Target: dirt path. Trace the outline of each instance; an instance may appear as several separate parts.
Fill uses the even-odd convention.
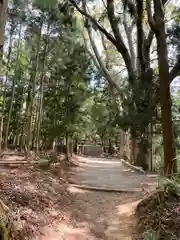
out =
[[[87,187],[84,188],[99,188],[107,191],[94,191],[78,188],[73,185],[69,186],[69,190],[71,193],[73,201],[71,207],[71,219],[67,224],[56,223],[56,228],[52,227],[44,229],[44,235],[40,240],[45,240],[49,239],[53,240],[61,240],[59,239],[69,240],[133,240],[134,230],[137,220],[134,215],[135,208],[140,199],[142,199],[146,193],[142,188],[150,189],[155,181],[154,178],[135,172],[121,164],[119,161],[111,159],[83,158],[79,158],[79,168],[76,167],[72,173],[73,181],[79,184]],[[110,192],[116,189],[121,192]]]
[[[74,201],[72,207],[74,216],[78,226],[84,226],[80,231],[77,238],[70,238],[67,236],[63,239],[79,239],[86,240],[84,239],[95,240],[121,240],[125,239],[129,240],[133,239],[134,231],[134,227],[136,224],[136,219],[134,215],[135,208],[140,199],[142,199],[148,191],[153,187],[156,180],[153,176],[149,177],[146,175],[133,171],[114,159],[96,158],[85,158],[79,157],[79,167],[73,170],[74,181],[78,184],[86,186],[87,188],[99,188],[107,191],[91,191],[78,188],[72,186],[70,190],[74,196]],[[121,192],[110,192],[116,189]]]
[[[130,194],[111,193],[113,194],[105,193],[81,191],[77,192],[75,189],[71,189],[74,193],[75,200],[72,206],[72,220],[66,223],[58,222],[54,223],[53,226],[45,227],[42,233],[42,237],[37,239],[46,240],[50,239],[53,240],[122,240],[131,240],[133,233],[133,228],[136,222],[136,220],[133,215],[134,209],[138,201],[144,195],[128,193]]]
[[[19,213],[21,219],[25,220],[28,225],[31,226],[35,234],[32,240],[119,240],[123,239],[131,240],[133,235],[134,228],[136,220],[133,214],[137,202],[145,195],[145,191],[142,191],[142,181],[145,188],[149,187],[154,181],[153,179],[141,174],[136,173],[125,167],[116,160],[87,158],[79,158],[80,167],[72,170],[74,180],[80,184],[85,184],[91,187],[102,187],[112,191],[112,188],[119,188],[122,192],[89,191],[77,188],[67,182],[67,176],[61,165],[48,170],[43,170],[36,167],[21,166],[13,169],[5,168],[0,168],[0,195],[7,205],[11,207],[14,211]],[[24,237],[23,240],[28,239]]]
[[[72,182],[94,188],[97,188],[109,190],[114,190],[128,192],[142,191],[142,189],[148,190],[154,188],[154,184],[157,178],[157,175],[151,174],[147,175],[131,169],[123,164],[120,160],[111,158],[110,158],[78,157],[79,167],[75,169],[75,170],[72,174]]]

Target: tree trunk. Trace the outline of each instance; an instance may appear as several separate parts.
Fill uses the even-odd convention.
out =
[[[148,170],[149,152],[149,141],[148,136],[142,136],[137,145],[136,160],[136,166],[142,167],[144,171],[145,170]]]
[[[36,58],[35,63],[35,68],[31,76],[30,85],[31,83],[30,92],[30,100],[29,105],[27,109],[27,113],[26,117],[27,119],[27,123],[25,123],[27,127],[26,132],[27,130],[26,147],[27,148],[26,150],[28,155],[28,151],[29,152],[32,141],[32,132],[31,125],[32,127],[33,110],[34,102],[36,87],[36,82],[37,74],[39,63],[39,59],[40,45],[42,30],[44,18],[44,15],[43,17],[40,28],[39,33],[37,44]]]
[[[119,152],[120,159],[121,157],[123,159],[125,156],[124,157],[125,153],[125,143],[126,145],[125,140],[125,132],[123,131],[121,131],[120,136]]]
[[[43,63],[41,71],[41,75],[40,96],[40,102],[39,115],[37,127],[37,134],[36,145],[36,149],[37,153],[39,151],[40,141],[40,131],[42,118],[43,112],[43,105],[44,89],[44,79],[45,75],[44,71],[45,73],[46,62],[48,47],[48,37],[47,38],[45,41],[45,43],[43,55]],[[47,37],[48,35],[49,36],[50,23],[48,23],[47,33]]]
[[[40,143],[40,131],[42,118],[43,108],[43,102],[44,86],[44,74],[42,71],[41,81],[41,85],[40,89],[41,87],[40,94],[40,99],[39,112],[37,122],[38,120],[37,125],[36,141],[36,149],[37,153],[39,151]]]
[[[35,100],[35,114],[34,123],[35,125],[33,131],[32,145],[34,149],[35,149],[35,148],[37,141],[37,132],[38,126],[39,112],[39,100],[37,97]]]
[[[73,149],[72,136],[69,141],[69,149],[70,157],[72,158],[73,153]]]
[[[112,141],[113,140],[109,139],[108,149],[108,153],[110,156],[113,155],[113,150]]]
[[[22,116],[17,116],[19,115],[17,111],[16,116],[16,123],[17,121],[16,131],[15,136],[16,134],[15,140],[16,138],[15,144],[16,148],[20,146],[19,145],[20,141],[19,141],[21,133],[21,128],[23,124],[23,121]],[[22,112],[23,110],[23,104],[25,100],[25,90],[26,90],[24,86],[23,85],[23,89],[21,95],[22,93],[21,98],[20,108],[19,111]]]
[[[170,91],[169,78],[168,63],[167,56],[165,52],[167,53],[165,49],[166,47],[164,43],[163,42],[163,38],[165,41],[166,37],[165,31],[162,31],[158,37],[157,40],[158,55],[159,65],[159,70],[160,92],[160,98],[161,106],[162,118],[163,140],[164,141],[163,145],[164,151],[164,173],[167,175],[171,174],[175,172],[176,172],[176,158],[175,147],[173,141],[173,130],[172,119],[171,100]]]
[[[132,34],[133,26],[134,25],[130,25],[128,22],[127,16],[128,14],[128,10],[126,4],[124,3],[123,21],[123,23],[125,31],[126,34],[129,47],[130,54],[131,56],[132,66],[135,71],[136,67],[136,57],[134,49],[133,40]]]
[[[70,152],[69,139],[69,135],[67,132],[65,138],[66,147],[66,151],[65,156],[67,161],[71,160],[70,159]]]
[[[15,71],[13,79],[12,92],[11,100],[10,105],[8,116],[7,125],[6,124],[5,139],[5,148],[7,148],[8,137],[9,129],[10,122],[11,118],[13,105],[15,92],[17,77],[17,73],[19,61],[20,50],[20,46],[21,32],[22,26],[20,23],[20,26],[18,40],[17,54],[16,61]]]
[[[136,153],[137,149],[136,144],[136,137],[135,139],[132,135],[131,138],[131,150],[130,161],[132,164],[136,164]]]
[[[73,147],[73,153],[77,154],[78,152],[78,143],[77,138],[74,142]]]
[[[4,33],[5,29],[6,15],[7,10],[8,2],[7,0],[4,0],[0,2],[0,68],[2,65],[3,50],[4,42]]]
[[[101,59],[101,58],[95,43],[93,39],[92,32],[92,27],[90,26],[89,25],[87,29],[88,33],[89,39],[94,53],[97,61],[102,72],[104,76],[108,83],[116,89],[121,95],[122,96],[123,96],[122,92],[120,88],[116,82],[114,81],[105,65]]]
[[[1,118],[0,127],[0,153],[2,149],[3,133],[3,128],[4,118],[4,114],[6,102],[6,91],[8,76],[9,70],[9,66],[10,60],[12,49],[12,36],[14,31],[13,30],[12,28],[10,32],[9,46],[8,50],[7,63],[7,68],[5,78],[4,87],[2,97],[3,98]]]
[[[168,57],[166,37],[165,26],[164,8],[160,0],[154,0],[155,20],[155,24],[154,28],[157,44],[158,63],[159,69],[160,96],[161,109],[162,117],[163,141],[164,155],[164,173],[165,175],[169,175],[177,171],[175,145],[174,147],[172,117],[171,102],[169,78],[169,70]]]

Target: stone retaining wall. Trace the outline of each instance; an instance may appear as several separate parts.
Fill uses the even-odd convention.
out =
[[[86,145],[82,146],[81,154],[82,153],[84,155],[92,156],[96,157],[100,157],[102,153],[102,148],[101,146],[91,145]]]

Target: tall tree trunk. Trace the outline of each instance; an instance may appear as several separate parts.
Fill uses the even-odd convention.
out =
[[[35,148],[37,140],[37,132],[36,134],[38,126],[39,112],[39,100],[37,97],[35,100],[35,118],[34,122],[35,124],[33,134],[32,144],[33,148]]]
[[[175,147],[173,141],[173,129],[172,120],[171,99],[170,93],[169,76],[169,70],[167,55],[166,37],[165,30],[166,29],[162,28],[157,37],[157,48],[158,54],[159,70],[160,92],[160,100],[161,104],[162,120],[163,137],[164,157],[164,173],[169,175],[176,171],[176,156]]]
[[[159,71],[160,95],[161,110],[162,118],[163,139],[164,159],[164,174],[169,175],[177,171],[176,155],[174,143],[173,129],[172,118],[171,101],[170,90],[170,79],[168,59],[167,45],[166,38],[165,23],[164,8],[163,4],[161,0],[154,0],[154,18],[152,17],[151,8],[151,1],[149,0],[147,1],[148,17],[149,23],[152,29],[155,33],[157,44],[158,63]]]
[[[37,125],[36,140],[36,149],[37,153],[39,151],[40,143],[40,131],[42,118],[43,110],[43,103],[44,87],[44,72],[42,72],[41,77],[40,95],[39,106],[39,112],[37,120]]]
[[[26,130],[27,131],[26,146],[27,156],[28,154],[31,146],[32,140],[32,128],[31,130],[33,115],[34,99],[35,98],[36,84],[37,73],[39,64],[39,59],[40,45],[42,30],[44,20],[44,16],[43,16],[39,32],[37,43],[37,47],[35,63],[35,68],[32,73],[30,83],[31,84],[30,91],[30,100],[29,105],[27,108],[27,123],[25,123],[27,127]]]
[[[8,50],[7,63],[7,67],[6,71],[5,80],[3,88],[3,92],[2,96],[3,100],[2,107],[1,119],[0,124],[0,153],[2,149],[3,133],[3,128],[4,118],[4,114],[6,102],[6,89],[7,85],[8,75],[10,68],[9,69],[10,60],[12,49],[12,38],[14,30],[15,29],[11,29],[10,33],[9,46]]]
[[[7,148],[8,137],[9,129],[10,122],[11,118],[13,105],[15,92],[17,78],[17,74],[19,62],[20,49],[20,45],[21,33],[22,25],[20,24],[19,32],[18,41],[17,52],[16,63],[14,76],[13,78],[12,93],[10,105],[8,116],[7,125],[6,124],[5,139],[5,148]]]
[[[4,38],[5,25],[6,19],[6,14],[7,10],[8,2],[7,0],[1,0],[0,3],[0,69],[2,66],[2,60],[3,54]]]
[[[136,66],[136,57],[134,49],[133,41],[132,32],[133,28],[133,24],[130,26],[127,19],[128,11],[126,4],[124,3],[123,19],[123,23],[125,31],[126,34],[129,47],[130,54],[131,56],[132,66],[135,72]]]
[[[130,157],[130,161],[132,164],[136,164],[136,157],[137,153],[136,155],[137,149],[136,142],[136,138],[133,137],[133,135],[131,135],[131,146]]]
[[[65,139],[66,149],[65,147],[66,151],[65,156],[66,156],[66,160],[69,161],[70,159],[70,151],[69,138],[69,134],[70,133],[66,132]]]
[[[23,110],[23,104],[25,100],[25,90],[26,90],[24,86],[23,85],[22,94],[21,92],[22,96],[21,94],[20,107],[19,112],[16,113],[16,120],[17,124],[16,128],[15,139],[16,139],[15,144],[16,148],[19,147],[20,139],[21,132],[21,128],[23,124],[22,116],[18,116],[20,111],[21,113]]]
[[[42,118],[43,112],[43,104],[44,88],[44,84],[45,70],[47,59],[48,43],[48,39],[49,41],[48,37],[49,35],[50,23],[48,23],[47,32],[47,40],[46,38],[45,43],[43,55],[43,62],[41,71],[40,90],[40,102],[39,115],[37,127],[37,134],[36,145],[36,149],[37,153],[39,151],[40,141],[40,131]]]

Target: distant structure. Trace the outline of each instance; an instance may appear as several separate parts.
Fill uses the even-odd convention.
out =
[[[172,95],[176,95],[177,91],[180,91],[180,78],[179,77],[175,79],[171,84],[171,93]]]

